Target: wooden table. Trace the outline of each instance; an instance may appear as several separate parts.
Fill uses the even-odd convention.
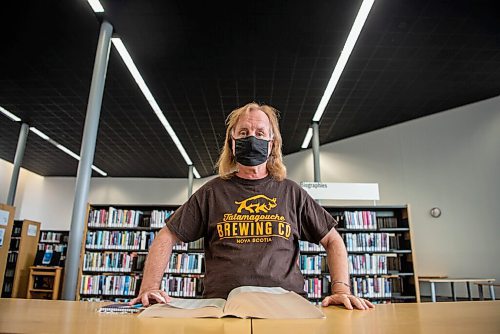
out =
[[[95,311],[101,303],[60,301],[42,300],[0,299],[0,333],[88,333],[97,334],[132,333],[136,334],[175,333],[195,334],[228,333],[278,334],[299,333],[381,333],[387,334],[396,333],[412,334],[417,333],[500,333],[500,301],[484,301],[453,303],[416,303],[379,305],[374,309],[366,311],[350,311],[338,306],[323,308],[327,319],[267,320],[226,318],[222,319],[174,319],[142,318],[129,314],[102,314]]]
[[[456,301],[455,287],[455,283],[466,283],[468,296],[468,300],[472,300],[470,285],[470,283],[492,283],[496,280],[492,278],[424,278],[420,277],[419,280],[421,282],[429,282],[431,286],[431,294],[432,302],[436,302],[436,296],[435,283],[450,283],[451,287],[452,295],[453,300]],[[494,295],[493,286],[490,286],[490,292],[493,297]]]
[[[118,333],[125,334],[134,334],[145,333],[149,334],[162,333],[169,333],[198,334],[202,333],[213,334],[220,333],[251,334],[251,320],[230,318],[220,319],[169,319],[139,318],[134,314],[103,314],[95,311],[98,307],[107,303],[44,300],[36,299],[8,299],[0,298],[0,333],[38,333],[63,334],[77,333],[110,334]]]
[[[374,309],[366,311],[350,311],[336,306],[323,309],[328,319],[302,320],[262,320],[256,319],[252,320],[253,334],[277,334],[300,333],[314,334],[339,333],[401,334],[432,333],[451,333],[455,334],[466,333],[500,333],[500,301],[470,301],[458,303],[451,302],[433,303],[413,303],[377,305]]]

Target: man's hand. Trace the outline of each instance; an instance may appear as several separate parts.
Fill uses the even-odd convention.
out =
[[[164,304],[169,302],[171,298],[169,297],[167,293],[161,290],[147,290],[149,291],[140,292],[138,297],[134,298],[127,304],[131,306],[135,304],[142,303],[145,307],[149,306],[152,302],[158,303],[162,303]]]
[[[371,302],[367,300],[350,294],[339,293],[335,293],[326,297],[322,302],[322,306],[325,307],[331,305],[344,305],[348,310],[353,310],[353,306],[354,307],[361,310],[367,310],[375,307]]]

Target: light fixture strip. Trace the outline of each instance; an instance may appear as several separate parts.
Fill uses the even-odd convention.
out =
[[[309,127],[303,142],[301,148],[304,149],[308,148],[309,145],[312,137],[313,135],[313,131],[312,127]]]
[[[56,141],[52,139],[44,133],[34,127],[30,127],[30,131],[31,131],[43,139],[47,141],[65,153],[77,160],[80,161],[81,158],[75,153],[64,146],[60,144]],[[96,166],[92,165],[92,169],[93,169],[100,174],[107,177],[107,173],[102,170]]]
[[[345,67],[366,20],[374,2],[374,0],[364,0],[359,10],[353,25],[344,46],[331,77],[316,111],[313,117],[313,122],[319,122],[333,93],[336,86]]]
[[[48,136],[34,127],[30,127],[30,131],[31,131],[36,134],[43,139],[47,141],[50,139]]]
[[[0,106],[0,112],[12,120],[12,121],[19,122],[21,121],[21,118],[18,117],[4,108]]]
[[[193,173],[195,177],[199,179],[200,177],[200,175],[197,170],[196,167],[193,166]]]
[[[111,38],[112,42],[139,87],[144,96],[149,103],[154,112],[168,133],[183,157],[187,165],[192,165],[192,161],[181,143],[178,137],[159,106],[142,77],[125,46],[120,38]],[[199,174],[195,173],[195,177],[200,178]]]
[[[99,0],[87,0],[92,9],[95,13],[100,13],[104,12],[104,9]]]

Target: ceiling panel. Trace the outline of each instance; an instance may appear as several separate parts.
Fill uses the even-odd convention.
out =
[[[200,2],[145,0],[101,0],[106,11],[105,18],[113,24],[116,36],[121,37],[154,96],[202,176],[212,175],[224,138],[224,123],[228,114],[237,107],[252,101],[274,105],[280,112],[284,154],[298,152],[362,1],[292,1]],[[324,144],[445,110],[500,94],[500,27],[491,1],[401,1],[377,0],[320,123],[320,142]],[[76,153],[80,151],[86,108],[100,22],[85,1],[70,2],[58,0],[47,6],[45,2],[12,3],[8,19],[0,23],[4,46],[0,59],[0,104]],[[112,177],[187,177],[188,168],[166,131],[159,122],[115,50],[111,49],[94,162]],[[31,133],[23,166],[42,176],[76,175],[76,161]],[[0,158],[12,162],[20,125],[0,115]]]

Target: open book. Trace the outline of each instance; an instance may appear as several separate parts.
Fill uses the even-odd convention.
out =
[[[249,286],[243,286],[233,289],[229,294],[227,300],[218,298],[212,299],[186,299],[172,298],[168,304],[156,304],[145,309],[139,316],[144,317],[187,318],[210,317],[221,318],[227,316],[232,316],[242,318],[259,318],[282,319],[305,318],[324,318],[325,316],[321,310],[302,297],[295,293],[278,287],[274,288]]]

